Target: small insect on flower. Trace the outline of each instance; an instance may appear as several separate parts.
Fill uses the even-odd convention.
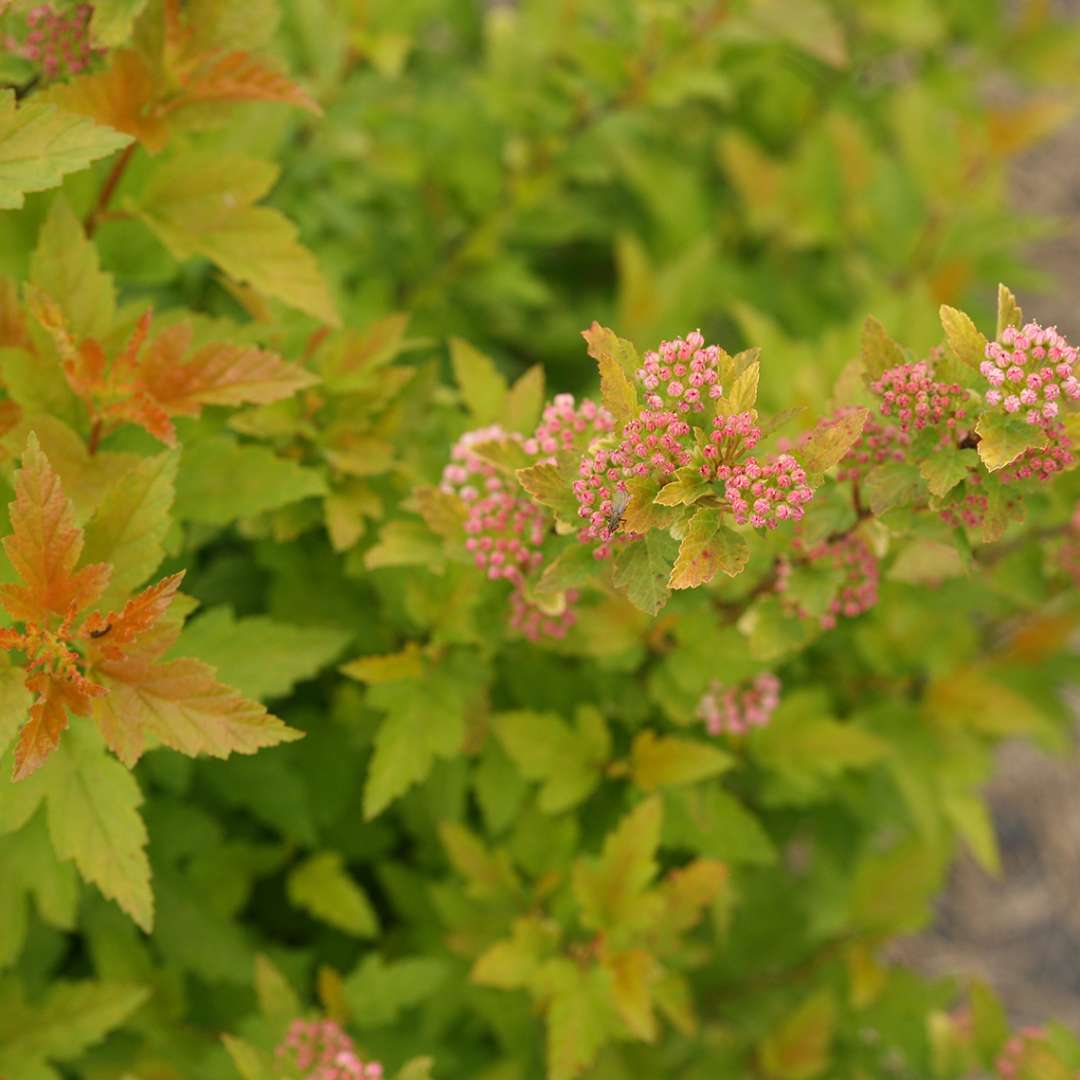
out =
[[[606,524],[608,530],[611,535],[615,535],[621,523],[630,500],[630,492],[620,488],[615,491],[612,501],[612,508]]]

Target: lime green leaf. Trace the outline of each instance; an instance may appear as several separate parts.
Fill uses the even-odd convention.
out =
[[[255,956],[253,983],[260,1011],[263,1016],[292,1019],[301,1013],[302,1005],[298,996],[286,977],[264,953]]]
[[[732,767],[734,760],[731,755],[702,741],[669,737],[659,737],[649,729],[639,733],[634,740],[631,753],[631,765],[634,782],[645,791],[652,791],[658,788],[690,784],[721,773]]]
[[[576,727],[572,728],[555,714],[534,712],[504,712],[493,718],[493,730],[503,748],[525,778],[542,782],[538,805],[546,814],[558,813],[577,804],[591,792],[599,780],[601,768],[606,764],[610,748],[609,738],[602,720],[594,710],[581,709]]]
[[[142,194],[137,212],[175,258],[182,261],[200,256],[210,259],[231,277],[335,327],[339,322],[332,297],[311,253],[298,242],[296,227],[276,209],[253,205],[271,188],[277,177],[277,168],[272,164],[227,153],[189,152],[156,169]]]
[[[997,337],[1000,339],[1002,333],[1007,326],[1012,326],[1018,329],[1023,326],[1023,314],[1011,290],[1003,284],[999,284],[998,291]]]
[[[105,494],[85,528],[84,563],[107,562],[113,566],[113,573],[100,602],[106,610],[116,608],[158,568],[164,555],[164,541],[171,524],[170,511],[173,501],[179,455],[174,451],[167,451],[152,457],[142,459],[132,468],[122,474]]]
[[[527,435],[532,435],[540,421],[544,399],[545,379],[542,365],[535,364],[519,377],[509,389],[504,407],[505,429]]]
[[[659,489],[652,501],[659,506],[672,507],[683,505],[691,505],[703,496],[712,492],[711,484],[702,478],[698,469],[690,466],[676,470],[674,478]],[[635,477],[634,489],[644,490],[646,485],[653,483],[649,478]],[[631,531],[649,531],[646,529],[635,529]]]
[[[868,409],[860,407],[850,409],[817,425],[806,444],[799,451],[799,457],[807,471],[811,473],[822,473],[839,462],[859,438],[870,415]]]
[[[965,313],[943,304],[940,309],[940,318],[950,350],[955,358],[976,370],[985,357],[986,338],[976,327],[970,317]]]
[[[320,472],[278,457],[266,446],[240,444],[224,436],[213,436],[185,449],[176,486],[175,512],[178,519],[212,525],[224,525],[235,520],[278,508],[308,497],[327,494],[326,482]]]
[[[402,1066],[393,1080],[433,1080],[433,1072],[435,1065],[434,1057],[418,1057],[412,1059]]]
[[[970,469],[977,467],[978,456],[974,450],[966,449],[959,450],[952,447],[941,447],[919,462],[920,473],[926,482],[931,495],[942,497],[960,482],[966,479]]]
[[[683,848],[731,863],[768,864],[776,860],[776,849],[760,821],[733,796],[716,785],[703,785],[694,788],[666,791],[663,836],[665,846]]]
[[[661,532],[651,532],[641,540],[630,542],[616,551],[613,578],[614,585],[639,609],[649,615],[656,615],[663,607],[671,595],[667,585],[678,551],[677,543],[668,534]]]
[[[587,927],[613,935],[632,932],[645,926],[655,915],[654,898],[644,892],[657,873],[656,854],[658,850],[663,811],[660,797],[652,796],[632,810],[607,837],[600,857],[576,859],[573,870],[573,890],[578,904],[580,921]]]
[[[781,1022],[759,1045],[759,1063],[765,1075],[776,1080],[810,1080],[823,1074],[828,1067],[836,1019],[835,1003],[829,991],[821,990],[807,999]]]
[[[255,1047],[246,1041],[224,1033],[221,1038],[229,1057],[243,1080],[273,1080],[277,1071],[273,1058],[267,1053]]]
[[[730,577],[739,576],[750,558],[749,548],[744,537],[721,523],[720,511],[712,509],[700,509],[694,514],[682,543],[667,585],[672,589],[683,589],[708,583],[720,571]]]
[[[1001,859],[994,828],[986,803],[977,795],[956,792],[946,794],[944,801],[945,813],[956,829],[966,842],[972,854],[983,869],[994,876],[1001,876]]]
[[[286,892],[291,903],[306,910],[328,924],[356,937],[376,937],[379,931],[378,918],[365,892],[350,876],[340,853],[333,851],[314,854],[292,870],[286,879]]]
[[[771,34],[789,42],[793,46],[831,66],[841,68],[848,65],[848,52],[842,26],[824,0],[754,0],[751,9],[753,19]]]
[[[76,171],[130,143],[131,138],[82,116],[71,114],[51,105],[26,104],[16,109],[14,94],[8,89],[0,92],[0,209],[15,209],[23,207],[25,193],[40,191],[57,186],[66,174]]]
[[[631,343],[617,337],[614,332],[594,322],[590,329],[581,333],[588,345],[588,354],[598,361],[603,404],[619,423],[623,423],[637,415],[639,409],[636,389],[629,376],[637,366],[637,355]]]
[[[150,869],[145,850],[147,833],[138,809],[143,799],[134,776],[107,752],[92,725],[84,722],[72,725],[43,771],[48,781],[47,800],[49,834],[55,851],[61,859],[73,859],[82,877],[97,886],[104,895],[114,900],[148,933],[153,923],[153,901],[150,884]]]
[[[571,486],[572,480],[559,465],[549,462],[544,462],[516,470],[515,474],[520,484],[538,503],[549,508],[562,518],[569,521],[575,521],[577,517],[578,503]]]
[[[30,283],[47,294],[59,305],[69,328],[78,340],[89,336],[100,340],[111,331],[115,315],[116,301],[112,276],[101,270],[96,247],[87,237],[82,226],[63,197],[59,194],[53,201],[47,218],[42,226],[30,265]]]
[[[423,1003],[435,993],[445,980],[447,973],[444,964],[437,959],[426,957],[406,958],[387,963],[376,954],[369,954],[345,979],[342,988],[354,1025],[363,1029],[379,1027],[394,1022],[404,1009]]]
[[[352,636],[345,630],[327,627],[290,625],[262,616],[236,618],[231,609],[224,605],[196,617],[187,624],[171,655],[195,657],[216,668],[218,678],[247,697],[262,700],[286,696],[296,683],[313,677],[337,658]]]
[[[730,386],[725,386],[723,396],[715,402],[716,412],[720,415],[731,415],[753,409],[756,404],[760,374],[760,363],[756,359],[746,367],[734,380]]]
[[[134,21],[146,6],[147,0],[95,0],[90,30],[94,41],[105,47],[114,48],[123,44],[130,38]]]
[[[1046,445],[1047,437],[1045,430],[1037,425],[1029,424],[1021,417],[1000,412],[988,412],[981,416],[976,425],[976,432],[979,436],[978,453],[984,465],[991,473],[1008,465],[1028,449],[1041,448]]]
[[[44,1001],[28,1006],[21,999],[7,996],[0,1006],[0,1063],[13,1077],[20,1076],[34,1064],[46,1061],[73,1061],[126,1020],[147,999],[148,991],[144,987],[86,981],[54,983]]]
[[[491,423],[501,416],[507,397],[507,383],[490,359],[469,343],[459,338],[451,338],[450,351],[453,373],[474,425],[478,427]]]
[[[547,1004],[547,1031],[548,1080],[574,1080],[594,1063],[602,1046],[618,1032],[620,1024],[614,1003],[614,989],[611,974],[602,966],[580,967],[571,960],[560,958],[548,962],[537,979]]]
[[[980,1058],[980,1063],[989,1068],[997,1058],[1010,1033],[1010,1025],[1005,1009],[991,987],[976,979],[971,985],[970,994],[973,1034]]]
[[[871,469],[865,478],[863,485],[863,492],[871,510],[876,516],[896,507],[908,506],[917,501],[921,494],[925,489],[925,484],[916,465],[903,462],[890,462]]]
[[[970,567],[954,544],[928,538],[916,538],[906,545],[900,552],[888,572],[888,579],[917,584],[933,584],[969,573]]]
[[[914,931],[922,927],[929,917],[929,902],[940,881],[942,868],[939,856],[924,842],[910,842],[898,846],[887,852],[868,856],[859,866],[855,876],[852,905],[852,916],[857,925],[873,931],[893,934]]]
[[[867,317],[863,325],[860,340],[860,353],[866,377],[871,380],[876,380],[886,371],[905,362],[905,355],[902,348],[891,338],[883,325],[878,319],[871,315]]]
[[[520,887],[511,864],[505,853],[491,853],[468,829],[456,822],[443,822],[438,829],[452,866],[469,881],[469,894],[480,900],[494,900],[514,895]]]
[[[484,952],[477,960],[470,973],[470,979],[479,985],[508,989],[522,988],[530,985],[540,965],[551,953],[557,942],[557,924],[539,916],[529,915],[514,920],[511,938],[498,941]]]

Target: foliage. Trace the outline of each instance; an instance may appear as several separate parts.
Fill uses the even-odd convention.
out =
[[[888,961],[888,942],[925,924],[949,861],[964,846],[992,873],[1000,856],[982,791],[999,741],[1021,735],[1054,752],[1069,749],[1080,542],[1076,352],[1001,287],[993,324],[992,280],[1026,281],[1018,244],[1035,227],[1002,204],[1004,165],[1067,115],[1050,77],[1069,70],[1077,35],[1033,6],[1011,27],[988,2],[476,3],[232,0],[114,0],[50,5],[0,3],[4,90],[0,103],[0,504],[0,752],[1,1075],[178,1078],[382,1077],[821,1078],[1076,1075],[1080,1046],[1059,1026],[1011,1031],[993,992],[979,983],[928,979]],[[985,69],[1029,83],[1023,106],[979,108]]]

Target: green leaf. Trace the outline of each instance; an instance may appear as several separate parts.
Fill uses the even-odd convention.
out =
[[[572,477],[568,476],[560,465],[549,462],[543,462],[525,468],[517,469],[515,474],[520,484],[535,501],[555,512],[561,518],[568,521],[577,521],[578,502],[572,491]]]
[[[874,515],[880,515],[895,507],[908,506],[917,501],[925,488],[925,484],[916,465],[905,462],[891,462],[874,467],[866,476],[863,485],[863,493]]]
[[[977,369],[985,357],[986,338],[976,327],[970,317],[958,310],[943,304],[939,311],[941,321],[951,353],[958,360],[970,367]]]
[[[477,427],[489,424],[500,418],[505,406],[508,391],[506,381],[497,369],[493,361],[470,344],[459,338],[452,338],[450,344],[451,360],[454,376],[470,414],[472,423]]]
[[[929,456],[919,462],[920,475],[926,480],[930,494],[941,498],[959,483],[967,478],[969,470],[977,467],[979,457],[974,450],[966,449],[959,450],[952,447],[939,447]]]
[[[265,1052],[255,1047],[246,1041],[224,1033],[221,1038],[229,1057],[243,1080],[273,1080],[277,1071],[273,1059]]]
[[[339,324],[334,302],[312,254],[298,242],[296,227],[276,209],[254,205],[276,182],[278,171],[276,165],[223,152],[196,151],[179,155],[155,170],[141,196],[137,213],[176,259],[183,261],[200,256],[210,259],[228,275],[333,327]]]
[[[426,669],[423,679],[383,683],[372,687],[367,691],[367,703],[386,714],[375,735],[374,749],[364,790],[364,817],[369,820],[379,814],[398,796],[427,777],[437,757],[451,758],[459,754],[465,734],[466,715],[485,673],[484,667],[452,653],[440,663]]]
[[[291,625],[263,616],[236,617],[230,607],[222,606],[198,616],[185,625],[182,635],[170,655],[195,657],[216,668],[220,681],[239,690],[246,697],[263,700],[286,696],[297,683],[313,677],[338,658],[352,635],[346,631],[329,627]]]
[[[690,784],[720,774],[733,766],[734,758],[729,754],[703,741],[668,737],[658,737],[652,730],[644,730],[635,737],[631,753],[631,769],[634,782],[645,791],[650,792],[661,787],[672,787]]]
[[[944,808],[946,815],[966,842],[974,858],[985,871],[994,876],[1000,876],[1002,870],[1000,853],[992,819],[985,801],[977,795],[953,792],[945,795]]]
[[[581,967],[571,960],[560,958],[548,961],[537,980],[547,1006],[547,1080],[575,1080],[594,1063],[603,1045],[619,1031],[620,1025],[614,1002],[614,989],[611,973],[601,966]]]
[[[123,44],[130,38],[134,21],[146,6],[147,0],[95,0],[90,29],[94,41],[108,48],[114,48]]]
[[[388,963],[376,954],[369,954],[344,980],[342,989],[354,1026],[363,1029],[375,1028],[393,1023],[403,1010],[423,1003],[433,996],[446,979],[447,972],[443,962],[427,957],[409,957]]]
[[[838,463],[859,438],[870,415],[869,410],[863,407],[847,409],[836,417],[829,418],[816,426],[806,444],[799,450],[798,456],[809,473],[822,473]]]
[[[44,1061],[74,1061],[89,1047],[99,1042],[110,1032],[119,1026],[146,1001],[149,992],[143,987],[103,982],[54,982],[44,1001],[28,1006],[19,998],[10,996],[11,983],[7,984],[8,993],[0,1006],[0,1065],[13,1077],[25,1075],[34,1064]]]
[[[746,367],[733,381],[730,386],[725,386],[723,396],[715,402],[717,415],[731,415],[753,409],[756,404],[760,374],[760,363],[756,359]]]
[[[504,852],[491,853],[468,829],[456,822],[442,822],[439,828],[439,834],[452,865],[469,883],[469,894],[479,900],[496,900],[514,896],[518,892],[519,884],[510,862]]]
[[[820,990],[808,998],[769,1033],[759,1046],[759,1062],[765,1076],[779,1080],[810,1080],[823,1074],[828,1067],[836,1020],[836,1009],[831,993],[826,990]]]
[[[588,345],[588,354],[598,362],[603,404],[621,425],[638,414],[639,408],[636,388],[630,378],[638,363],[636,351],[630,343],[617,337],[614,332],[594,322],[589,330],[581,332]]]
[[[115,317],[116,301],[112,275],[101,271],[97,248],[87,237],[81,223],[72,212],[66,200],[60,194],[54,198],[30,261],[30,283],[47,294],[59,305],[70,330],[79,339],[90,337],[101,340],[111,331]]]
[[[180,520],[218,526],[284,506],[302,499],[328,493],[322,473],[276,456],[270,448],[260,445],[238,443],[226,436],[213,436],[185,449],[176,486],[175,513]]]
[[[1003,331],[1007,326],[1012,326],[1018,329],[1023,326],[1023,314],[1012,292],[1003,284],[998,285],[998,309],[996,335],[999,340]]]
[[[663,837],[665,847],[684,848],[705,856],[721,859],[726,862],[766,865],[776,861],[776,849],[760,821],[732,795],[717,785],[703,786],[666,792]]]
[[[339,852],[329,851],[312,855],[292,870],[286,879],[286,891],[291,903],[306,910],[317,918],[355,937],[376,937],[379,932],[378,918],[365,892],[353,879],[345,868],[343,858]]]
[[[696,512],[681,543],[678,556],[668,582],[669,589],[681,589],[706,584],[720,571],[730,577],[738,576],[745,568],[750,556],[748,544],[743,536],[721,524],[720,510],[702,509]]]
[[[649,615],[656,615],[663,607],[671,595],[667,585],[678,551],[677,542],[664,532],[651,532],[642,539],[620,547],[614,557],[613,583],[637,608]]]
[[[889,569],[888,578],[913,584],[935,584],[948,579],[962,576],[971,571],[969,564],[954,544],[928,538],[915,538],[903,548]]]
[[[573,871],[573,890],[579,909],[579,919],[584,926],[616,937],[640,930],[652,920],[656,913],[653,896],[645,891],[657,873],[656,855],[659,845],[663,808],[660,798],[653,795],[634,808],[606,838],[601,855],[595,858],[580,858],[575,861]]]
[[[73,859],[81,877],[97,886],[105,896],[115,900],[145,931],[149,932],[153,922],[153,900],[150,884],[150,868],[145,849],[147,833],[138,809],[143,799],[135,777],[106,751],[99,736],[89,722],[74,724],[51,756],[44,773],[48,780],[47,801],[49,834],[56,853],[61,859]]]
[[[863,325],[860,338],[860,353],[866,377],[871,381],[879,378],[884,372],[905,362],[906,358],[903,350],[889,335],[882,323],[872,315],[867,317]]]
[[[689,466],[677,470],[674,478],[659,489],[652,501],[658,506],[671,507],[693,504],[704,495],[711,493],[712,488],[710,483],[702,479],[699,469]],[[636,486],[644,490],[645,485],[649,483],[648,479],[635,477]],[[647,531],[646,528],[634,531]]]
[[[1037,425],[1029,424],[1021,417],[994,411],[985,413],[979,418],[975,429],[980,438],[978,446],[978,455],[987,469],[993,472],[1005,467],[1027,450],[1041,448],[1046,445],[1047,437],[1045,430]]]
[[[921,928],[930,917],[929,902],[940,881],[942,869],[940,857],[923,841],[911,841],[897,846],[888,852],[870,855],[861,862],[855,875],[852,904],[852,916],[857,926],[876,932],[894,934],[912,932]]]
[[[526,435],[532,435],[540,421],[544,400],[545,379],[543,365],[535,364],[517,379],[509,389],[504,407],[504,429]]]
[[[164,556],[164,541],[171,524],[170,510],[173,502],[179,455],[174,451],[167,451],[152,457],[139,460],[135,466],[122,474],[105,494],[85,528],[84,564],[106,562],[112,565],[113,573],[99,604],[106,610],[116,608],[158,568]]]
[[[300,1014],[302,1007],[299,997],[286,977],[265,954],[256,954],[254,965],[254,987],[260,1011],[263,1016],[291,1019]]]
[[[470,973],[470,978],[475,984],[503,989],[527,988],[533,980],[542,961],[548,957],[557,943],[557,932],[549,920],[534,914],[514,919],[511,938],[498,941],[487,949],[476,961]]]
[[[840,68],[846,67],[849,61],[843,27],[824,0],[755,0],[750,9],[752,18],[767,31],[830,66]]]
[[[14,94],[8,89],[0,92],[0,209],[15,209],[23,207],[25,194],[58,186],[65,175],[84,168],[92,162],[108,155],[130,143],[131,137],[99,124],[85,117],[66,112],[52,105],[25,104],[16,109]]]
[[[508,712],[497,714],[493,719],[492,728],[501,745],[525,778],[543,783],[538,800],[541,810],[549,814],[559,813],[581,802],[596,787],[610,751],[610,742],[602,720],[594,710],[580,710],[576,727],[571,727],[555,714],[534,712]]]

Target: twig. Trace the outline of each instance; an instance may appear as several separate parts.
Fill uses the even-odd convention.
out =
[[[84,228],[88,237],[92,237],[106,213],[118,186],[131,161],[138,144],[132,141],[124,150],[114,163],[99,192],[96,202],[84,221]]]

